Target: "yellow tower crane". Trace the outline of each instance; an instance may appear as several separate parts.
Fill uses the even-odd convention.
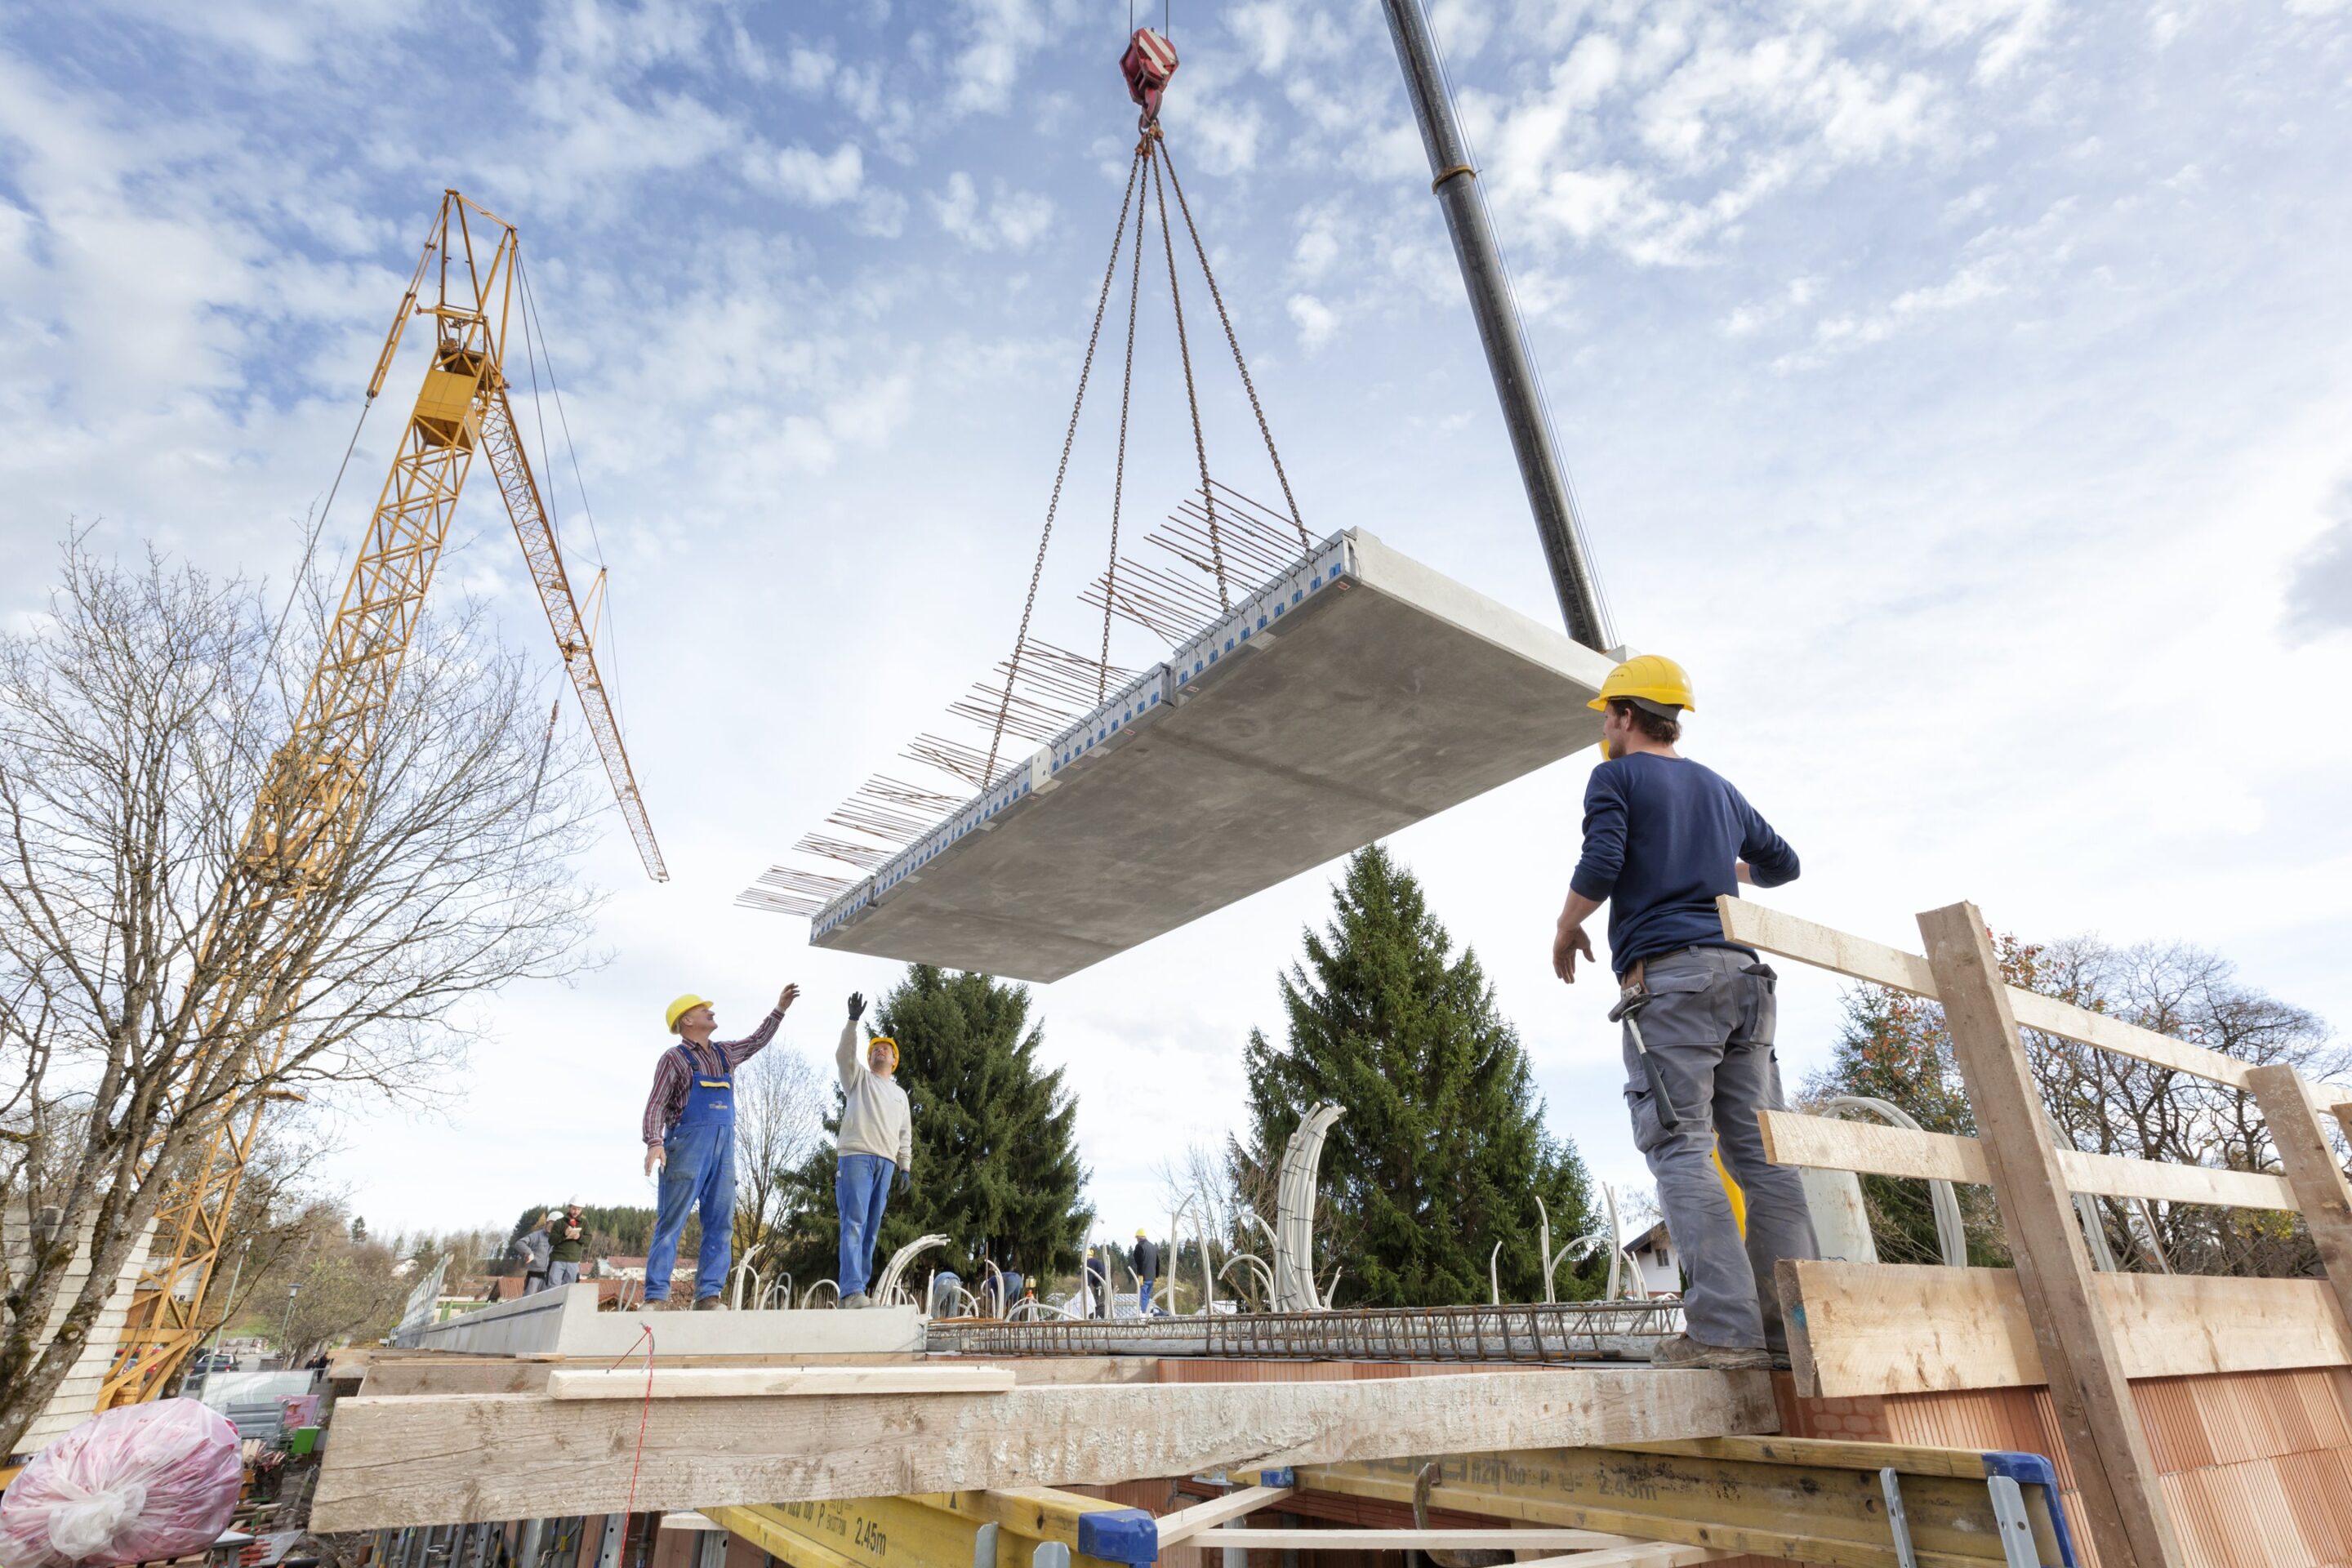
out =
[[[502,362],[520,260],[515,227],[454,190],[446,191],[369,384],[369,404],[380,394],[409,321],[429,317],[435,325],[432,358],[289,739],[276,754],[243,835],[237,869],[252,893],[243,901],[225,900],[198,952],[270,920],[270,906],[304,897],[336,875],[358,822],[373,749],[475,452],[486,453],[614,794],[650,877],[667,878],[593,653],[591,624],[583,616],[515,421]],[[136,1287],[119,1355],[98,1398],[99,1410],[156,1397],[183,1366],[203,1335],[209,1287],[240,1182],[266,1107],[256,1096],[212,1117],[184,1173],[173,1180],[159,1208],[153,1247]],[[251,1055],[267,1080],[283,1058],[284,1037],[265,1045],[231,1016],[210,1020],[185,1083],[203,1081],[226,1055]],[[275,982],[299,991],[302,976],[284,975]],[[436,282],[432,303],[421,303],[429,279]]]

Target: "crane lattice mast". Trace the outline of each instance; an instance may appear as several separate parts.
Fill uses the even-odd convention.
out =
[[[100,1392],[98,1409],[153,1398],[168,1385],[207,1330],[207,1293],[238,1188],[269,1099],[293,1096],[242,1094],[223,1108],[193,1103],[197,1089],[242,1056],[262,1070],[232,1075],[246,1085],[272,1081],[288,1048],[284,1031],[263,1040],[247,1021],[256,999],[299,994],[306,976],[286,971],[285,947],[270,938],[303,900],[341,874],[361,818],[370,764],[475,452],[486,451],[591,732],[649,876],[667,877],[541,494],[513,418],[503,363],[520,257],[515,227],[454,190],[446,193],[370,382],[369,403],[379,395],[411,318],[432,318],[435,344],[425,374],[288,740],[276,753],[244,832],[229,881],[196,945],[200,964],[222,952],[251,952],[270,973],[244,975],[207,1019],[179,1087],[174,1120],[203,1119],[205,1130],[159,1206],[152,1247],[121,1335],[124,1351]],[[419,303],[430,278],[435,302]]]

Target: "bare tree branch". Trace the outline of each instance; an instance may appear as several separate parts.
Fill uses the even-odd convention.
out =
[[[289,854],[247,837],[258,795],[305,760],[282,756],[334,606],[323,572],[298,582],[284,625],[254,584],[212,578],[152,553],[136,568],[99,559],[78,531],[67,538],[48,614],[27,629],[0,633],[0,1200],[62,1211],[61,1242],[6,1264],[7,1316],[0,1325],[0,1454],[6,1453],[78,1356],[137,1236],[224,1124],[241,1126],[271,1097],[415,1099],[446,1082],[467,1043],[458,1005],[515,979],[562,976],[581,967],[595,897],[573,873],[600,799],[586,752],[561,742],[541,773],[543,723],[525,662],[498,644],[486,612],[463,605],[423,619],[341,826],[345,842],[289,882]],[[42,1339],[78,1235],[95,1235],[93,1264],[52,1337]]]

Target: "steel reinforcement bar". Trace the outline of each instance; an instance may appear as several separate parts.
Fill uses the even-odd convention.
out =
[[[1582,1361],[1646,1361],[1654,1340],[1681,1329],[1679,1302],[1615,1301],[1363,1310],[1110,1320],[933,1321],[927,1331],[931,1352],[984,1355],[1144,1355],[1285,1359],[1555,1363]]]

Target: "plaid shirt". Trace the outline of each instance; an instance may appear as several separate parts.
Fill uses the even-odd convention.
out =
[[[665,1049],[659,1057],[642,1121],[642,1139],[646,1145],[659,1145],[682,1114],[694,1072],[690,1072],[675,1047]],[[784,1015],[782,1009],[772,1010],[752,1035],[733,1042],[713,1040],[698,1047],[685,1040],[677,1042],[697,1059],[697,1071],[714,1077],[723,1077],[769,1045]]]

